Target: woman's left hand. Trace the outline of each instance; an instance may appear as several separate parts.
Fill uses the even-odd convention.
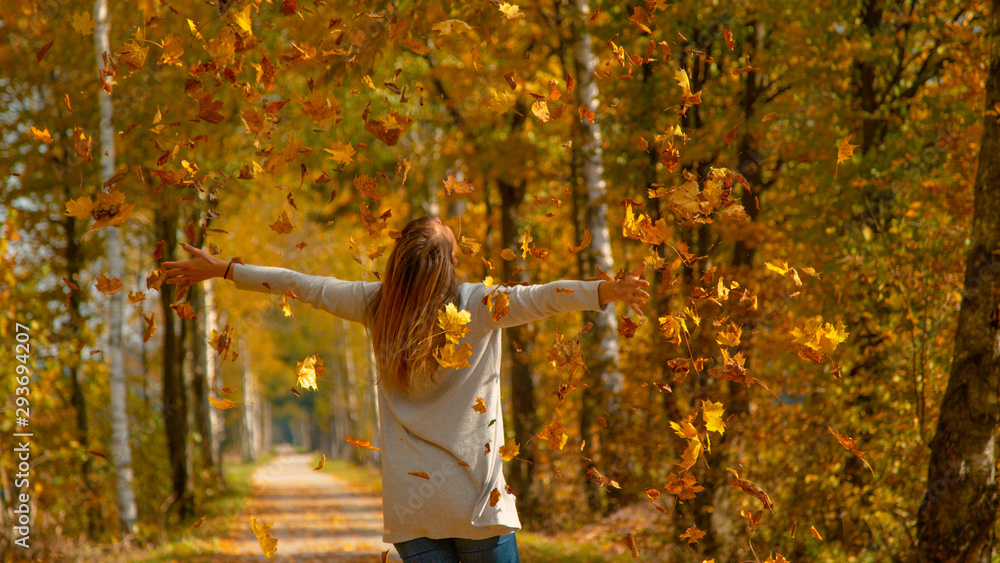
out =
[[[649,287],[650,283],[641,277],[647,265],[644,260],[637,269],[627,274],[622,279],[614,281],[614,300],[626,302],[638,315],[643,316],[643,313],[640,308],[645,305],[646,300],[651,296],[641,288]]]
[[[227,262],[212,256],[203,250],[185,243],[180,244],[184,249],[195,257],[185,261],[169,261],[161,263],[164,269],[165,283],[191,285],[215,277],[222,277],[225,273]]]

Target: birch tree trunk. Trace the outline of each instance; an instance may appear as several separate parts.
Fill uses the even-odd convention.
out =
[[[241,341],[240,346],[240,356],[242,356],[244,401],[242,405],[243,423],[244,430],[243,439],[244,460],[248,462],[254,461],[258,458],[260,440],[258,431],[259,425],[259,410],[256,406],[258,399],[255,380],[252,371],[249,350]]]
[[[947,387],[942,401],[936,434],[930,443],[931,454],[928,468],[927,489],[919,510],[917,527],[920,556],[925,562],[989,563],[992,557],[1000,496],[996,478],[995,437],[1000,421],[1000,135],[1000,118],[994,109],[1000,106],[1000,0],[992,0],[990,49],[986,87],[986,109],[994,112],[985,114],[977,174],[974,187],[974,209],[970,248],[967,259],[963,296],[955,339],[954,359]]]
[[[597,417],[603,415],[607,423],[606,435],[614,436],[623,423],[619,405],[619,397],[623,387],[623,378],[619,368],[619,344],[617,338],[617,321],[612,303],[604,312],[587,312],[587,319],[595,325],[591,336],[596,342],[597,350],[589,356],[588,366],[593,377],[598,380],[599,386],[585,389],[581,414],[581,437],[591,445],[595,442],[592,430]],[[592,237],[591,245],[585,250],[591,275],[596,275],[598,269],[614,276],[614,265],[611,249],[610,233],[607,221],[606,187],[602,159],[602,133],[599,123],[580,118],[577,123],[579,143],[575,144],[575,160],[578,164],[579,181],[586,193],[586,223]],[[573,49],[579,100],[591,112],[597,113],[599,104],[597,86],[594,75],[598,62],[591,49],[591,37],[585,26],[590,16],[589,0],[573,0],[579,13],[575,22]],[[608,441],[600,441],[602,461],[608,471],[613,471],[614,460],[618,457],[611,449],[613,444]],[[590,497],[591,505],[596,508],[597,497]]]
[[[109,360],[110,414],[112,430],[111,453],[116,475],[116,500],[121,530],[126,536],[137,533],[137,511],[133,486],[134,477],[132,467],[127,410],[127,389],[122,352],[123,308],[124,291],[110,295],[109,342],[107,352]],[[112,104],[110,95],[102,89],[99,93],[101,149],[101,171],[102,183],[114,175],[115,163],[114,132],[112,118]],[[93,9],[95,52],[98,69],[103,66],[103,53],[110,53],[108,11],[107,0],[95,0]],[[110,277],[120,279],[125,276],[119,227],[103,230]]]

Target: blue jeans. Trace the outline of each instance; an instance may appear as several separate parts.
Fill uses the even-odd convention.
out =
[[[514,532],[503,536],[496,536],[481,540],[472,540],[459,538],[437,539],[421,538],[394,544],[399,554],[406,563],[519,563],[518,551]]]

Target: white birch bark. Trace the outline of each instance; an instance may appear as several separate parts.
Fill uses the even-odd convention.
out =
[[[587,225],[593,239],[588,249],[593,266],[614,276],[614,264],[612,256],[609,227],[607,223],[606,186],[603,174],[602,153],[602,134],[599,123],[581,120],[580,171],[587,194]],[[610,306],[605,312],[593,316],[598,342],[598,349],[595,358],[594,375],[599,377],[607,394],[605,408],[617,409],[617,395],[622,391],[623,381],[619,368],[619,346],[617,338],[617,321],[614,307]],[[588,109],[596,114],[599,105],[597,84],[593,76],[598,62],[591,49],[591,36],[585,29],[585,22],[589,19],[590,11],[588,0],[573,0],[580,13],[573,48],[580,100]]]
[[[127,390],[122,351],[123,339],[123,307],[124,291],[110,295],[109,342],[107,353],[110,365],[110,414],[112,429],[111,453],[116,475],[116,500],[122,532],[128,535],[137,532],[137,511],[133,486],[134,475],[132,467],[127,409]],[[110,95],[102,89],[98,92],[100,109],[101,161],[101,171],[102,183],[115,174],[115,158],[112,104]],[[94,34],[96,62],[99,69],[103,67],[103,54],[110,51],[109,43],[108,0],[94,0],[93,19],[96,23]],[[103,229],[110,278],[124,278],[123,252],[119,227]]]

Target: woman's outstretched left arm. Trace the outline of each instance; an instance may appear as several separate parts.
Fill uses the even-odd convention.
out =
[[[289,290],[297,298],[319,309],[352,321],[363,322],[364,306],[369,295],[377,286],[379,282],[352,282],[326,276],[309,275],[284,268],[247,265],[224,261],[214,257],[203,250],[183,243],[183,248],[195,257],[189,260],[163,263],[166,283],[191,285],[211,278],[222,277],[233,281],[238,289],[274,294],[286,294]]]

